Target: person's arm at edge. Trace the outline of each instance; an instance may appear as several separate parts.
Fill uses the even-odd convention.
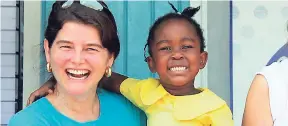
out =
[[[245,108],[243,116],[242,125],[243,126],[272,126],[273,124],[272,116],[270,107],[269,92],[268,84],[264,76],[260,75],[256,75],[252,83],[247,96]]]

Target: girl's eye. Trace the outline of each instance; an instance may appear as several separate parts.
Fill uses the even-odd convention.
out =
[[[163,47],[159,49],[162,51],[170,51],[171,49],[171,47]]]
[[[183,46],[182,49],[186,49],[193,48],[193,46]]]

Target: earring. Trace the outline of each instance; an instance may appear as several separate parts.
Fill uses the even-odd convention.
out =
[[[50,63],[47,63],[46,68],[49,73],[52,72],[52,67],[51,69]]]
[[[105,75],[107,78],[111,76],[112,72],[111,68],[110,66],[107,70],[106,68]]]

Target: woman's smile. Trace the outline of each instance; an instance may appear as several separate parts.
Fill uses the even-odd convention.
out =
[[[65,70],[67,75],[70,79],[81,80],[83,80],[89,77],[89,76],[91,72],[89,70],[81,69],[67,69]]]

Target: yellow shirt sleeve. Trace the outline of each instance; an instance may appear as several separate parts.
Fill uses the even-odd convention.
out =
[[[122,95],[123,95],[135,105],[141,109],[142,109],[143,105],[142,100],[141,102],[140,91],[141,89],[143,84],[146,84],[142,82],[144,81],[143,80],[139,80],[131,78],[128,78],[122,82],[120,87],[120,91]]]
[[[234,126],[234,124],[232,114],[229,107],[226,105],[216,110],[211,113],[210,112],[210,116],[212,120],[213,124],[212,126]]]

